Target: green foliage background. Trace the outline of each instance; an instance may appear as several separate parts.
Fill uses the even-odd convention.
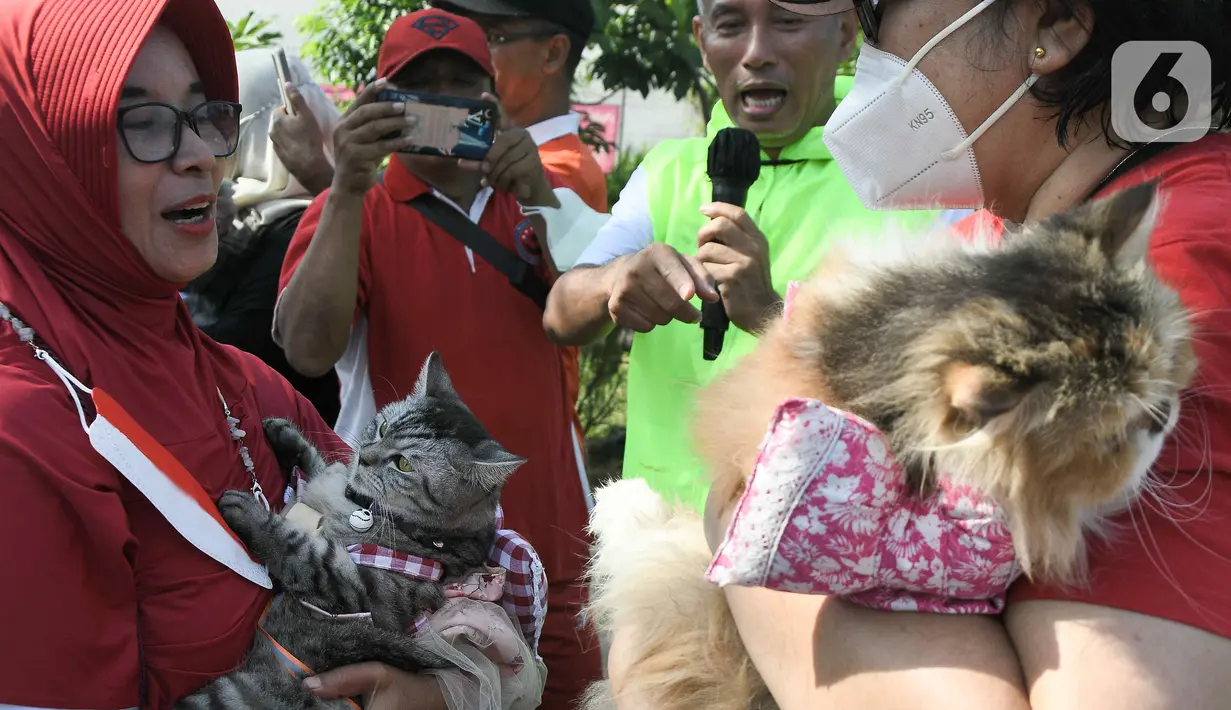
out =
[[[280,41],[283,37],[281,32],[269,29],[270,20],[257,18],[254,12],[250,12],[235,22],[227,22],[236,52],[250,49],[270,47]]]
[[[428,3],[423,0],[324,0],[315,11],[301,18],[298,23],[300,32],[310,40],[303,46],[302,55],[314,65],[325,83],[346,86],[355,90],[376,79],[376,67],[380,44],[387,29],[397,17],[426,7]]]

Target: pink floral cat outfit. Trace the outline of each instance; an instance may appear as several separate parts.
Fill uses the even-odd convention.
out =
[[[997,613],[1003,609],[1006,590],[1021,572],[1001,509],[975,491],[952,486],[941,480],[939,492],[923,501],[907,493],[903,474],[880,431],[865,420],[816,400],[790,399],[779,406],[762,446],[752,475],[707,574],[709,580],[721,586],[733,584],[801,593],[836,595],[871,608],[949,613]],[[787,296],[787,316],[794,291],[794,283]]]

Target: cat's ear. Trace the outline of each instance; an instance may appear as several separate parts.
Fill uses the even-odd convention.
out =
[[[452,398],[457,398],[457,394],[443,365],[442,360],[438,352],[433,351],[424,362],[414,388],[413,394],[417,397],[431,397],[439,399]]]
[[[1161,202],[1155,180],[1122,190],[1107,197],[1090,203],[1083,208],[1077,216],[1087,236],[1111,262],[1124,267],[1131,267],[1145,260],[1148,250],[1150,238],[1154,230]]]
[[[470,467],[470,474],[474,483],[484,489],[490,491],[498,489],[522,465],[528,460],[507,451],[495,441],[487,438],[472,448],[473,461]]]
[[[953,362],[942,372],[942,386],[951,411],[954,415],[952,423],[964,433],[972,432],[984,426],[997,417],[1008,413],[1018,406],[1029,392],[1029,388],[1013,380],[992,367],[961,362]]]

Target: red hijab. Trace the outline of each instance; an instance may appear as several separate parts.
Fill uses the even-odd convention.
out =
[[[185,42],[211,99],[238,100],[237,77],[229,31],[214,3],[202,0],[15,0],[0,9],[0,182],[0,300],[31,326],[79,380],[107,390],[161,442],[178,442],[200,437],[219,422],[215,382],[239,381],[218,348],[204,344],[173,284],[159,278],[119,228],[117,181],[117,104],[125,78],[147,35],[160,18]]]
[[[164,23],[185,43],[210,99],[238,100],[234,53],[226,22],[210,0],[7,0],[0,4],[0,286],[0,300],[27,323],[66,369],[86,384],[106,391],[185,466],[215,500],[227,489],[247,490],[252,484],[224,419],[218,390],[241,421],[260,481],[276,506],[286,483],[261,433],[260,416],[296,417],[312,434],[326,428],[279,378],[247,356],[213,342],[199,332],[178,295],[180,285],[159,279],[119,228],[117,104],[128,70],[155,23]],[[0,549],[0,565],[46,592],[0,591],[0,608],[23,610],[0,619],[0,630],[12,651],[0,650],[0,702],[49,707],[122,707],[136,704],[141,681],[147,707],[164,707],[237,663],[249,646],[265,592],[191,547],[90,445],[65,389],[0,322],[0,494],[23,502],[0,522],[0,537],[25,540]]]

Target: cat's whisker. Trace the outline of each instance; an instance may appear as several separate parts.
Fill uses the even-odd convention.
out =
[[[1159,573],[1161,578],[1192,606],[1194,600],[1184,591],[1161,553],[1161,549],[1146,519],[1142,517],[1139,522],[1135,506],[1130,505],[1128,509],[1131,525],[1137,536],[1146,557]],[[1150,540],[1145,539],[1147,534]]]
[[[1197,387],[1191,387],[1181,392],[1180,397],[1181,403],[1203,395],[1219,395],[1227,392],[1231,392],[1231,385],[1219,385],[1211,384]]]
[[[1204,543],[1198,540],[1190,534],[1185,526],[1197,521],[1201,516],[1195,516],[1181,520],[1165,514],[1166,510],[1170,510],[1174,506],[1170,504],[1163,504],[1165,510],[1159,510],[1160,516],[1175,526],[1180,535],[1186,538],[1199,549],[1209,554],[1214,558],[1222,561],[1231,562],[1231,558],[1225,556],[1210,548]]]
[[[1165,426],[1168,422],[1168,417],[1158,406],[1146,401],[1134,393],[1129,393],[1129,397],[1148,413],[1153,420],[1159,424]]]
[[[1185,503],[1180,500],[1177,491],[1182,490],[1185,486],[1165,486],[1148,484],[1142,488],[1143,504],[1148,505],[1152,502],[1156,503],[1160,507],[1154,508],[1161,516],[1177,522],[1188,522],[1200,518],[1209,507],[1208,488],[1190,502]],[[1177,516],[1177,512],[1195,507],[1196,512],[1190,513],[1182,520]]]
[[[1166,561],[1157,540],[1145,516],[1138,523],[1131,507],[1129,511],[1133,521],[1133,527],[1147,557],[1163,579],[1183,598],[1190,608],[1208,622],[1212,623],[1217,619],[1226,618],[1219,614],[1211,615],[1210,610],[1195,599],[1185,591]],[[1183,525],[1165,515],[1161,515],[1165,520],[1175,526],[1179,533],[1202,550],[1219,560],[1230,561],[1194,538],[1185,530]],[[1149,536],[1149,540],[1153,545],[1153,551],[1142,535],[1143,529]]]

